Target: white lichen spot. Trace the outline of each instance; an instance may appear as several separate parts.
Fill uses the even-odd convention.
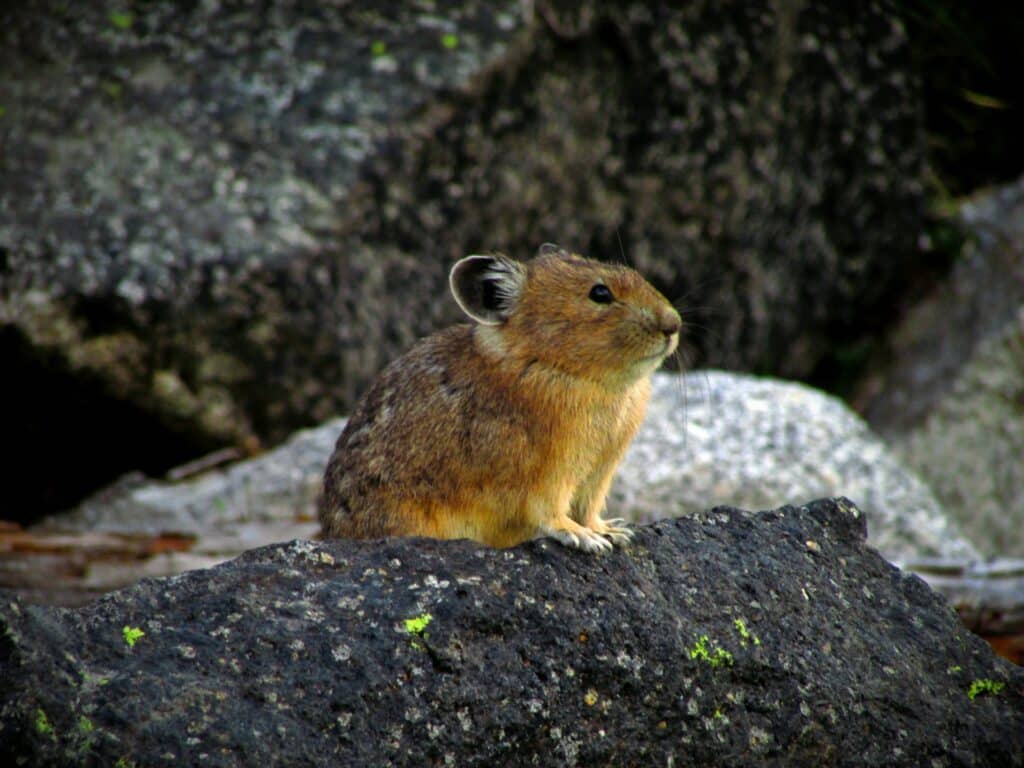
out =
[[[196,659],[197,653],[194,647],[190,645],[183,644],[176,647],[181,656],[187,659]]]
[[[455,713],[460,726],[464,732],[468,732],[472,729],[473,725],[472,719],[467,708],[462,708]]]
[[[348,728],[351,722],[352,717],[352,713],[348,712],[341,712],[336,719],[336,721],[341,728]]]
[[[327,565],[334,565],[335,561],[334,557],[328,552],[319,552],[319,558],[320,562]]]
[[[443,724],[437,724],[428,722],[426,726],[428,737],[433,741],[437,740],[444,735],[446,728]]]
[[[342,644],[332,649],[332,656],[336,662],[347,662],[351,657],[352,652],[350,647],[345,644]]]
[[[543,703],[540,699],[532,698],[526,701],[527,710],[532,714],[537,714],[541,712],[543,708]]]

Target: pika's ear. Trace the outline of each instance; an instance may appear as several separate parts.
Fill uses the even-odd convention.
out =
[[[457,262],[450,272],[449,281],[453,296],[463,311],[471,318],[484,325],[498,325],[505,321],[514,309],[521,295],[526,279],[526,268],[520,263],[501,255],[470,255]]]

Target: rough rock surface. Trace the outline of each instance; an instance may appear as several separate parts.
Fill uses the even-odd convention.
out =
[[[20,375],[5,426],[24,432],[22,462],[13,469],[28,490],[13,505],[22,520],[68,505],[127,469],[158,471],[227,442],[250,449],[348,409],[371,376],[416,338],[456,317],[445,295],[445,271],[455,258],[483,248],[523,255],[548,239],[606,258],[629,257],[672,298],[685,296],[699,326],[712,329],[716,344],[694,339],[711,363],[801,376],[831,352],[832,339],[862,332],[866,318],[880,318],[914,257],[921,210],[923,142],[903,27],[879,6],[753,2],[731,9],[710,1],[652,7],[645,3],[407,3],[386,15],[351,4],[146,2],[122,13],[97,4],[47,1],[0,10],[0,174],[0,352]],[[58,451],[37,438],[73,421]],[[103,436],[121,452],[93,450],[97,433]]]
[[[163,580],[149,580],[76,611],[28,606],[7,597],[0,608],[0,757],[39,764],[230,765],[869,765],[1024,766],[1024,671],[998,659],[920,579],[902,573],[864,545],[864,517],[840,498],[753,515],[729,508],[640,528],[632,546],[598,558],[543,540],[501,552],[462,542],[416,540],[295,542],[255,550],[228,564]]]

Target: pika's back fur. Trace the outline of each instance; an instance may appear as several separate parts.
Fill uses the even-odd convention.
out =
[[[630,537],[629,529],[600,517],[613,473],[642,419],[649,392],[649,376],[676,347],[681,320],[668,301],[631,268],[593,261],[544,245],[533,260],[523,263],[499,255],[466,257],[452,268],[450,283],[457,302],[476,324],[455,326],[426,338],[384,370],[354,411],[327,466],[319,510],[323,536],[368,537],[407,535],[473,539],[494,546],[509,546],[540,535],[552,535],[564,543],[597,552]]]

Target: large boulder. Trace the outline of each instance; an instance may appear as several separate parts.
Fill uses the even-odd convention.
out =
[[[5,765],[261,765],[875,765],[1024,766],[1024,671],[998,659],[919,578],[902,573],[865,544],[864,515],[849,502],[838,498],[753,515],[729,508],[640,528],[632,545],[598,558],[543,540],[500,552],[466,542],[419,540],[295,542],[258,549],[215,569],[145,582],[74,611],[31,606],[6,596],[0,606],[0,753]]]
[[[0,345],[14,392],[4,415],[9,441],[21,446],[8,493],[19,520],[69,505],[129,468],[156,472],[223,444],[250,451],[349,408],[374,373],[421,335],[455,319],[444,276],[453,259],[482,248],[525,255],[549,239],[603,258],[630,258],[716,339],[692,338],[711,363],[802,376],[833,351],[833,340],[861,333],[867,317],[880,319],[914,258],[921,213],[923,153],[917,100],[903,27],[879,5],[749,3],[733,8],[710,2],[667,5],[538,2],[403,4],[386,14],[349,4],[300,5],[148,2],[121,13],[93,4],[48,0],[1,12],[0,87],[4,94],[0,164]]]

